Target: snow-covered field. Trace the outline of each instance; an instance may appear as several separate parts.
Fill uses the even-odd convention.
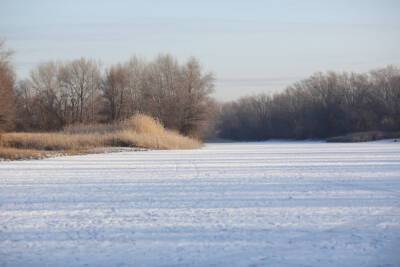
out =
[[[29,267],[60,266],[316,266],[364,266],[400,267],[400,144],[384,142],[353,144],[330,144],[314,142],[268,142],[266,143],[208,144],[204,149],[188,151],[161,151],[127,152],[55,158],[37,161],[0,162],[0,266],[25,266]]]

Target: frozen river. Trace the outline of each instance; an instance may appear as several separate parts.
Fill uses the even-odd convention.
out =
[[[253,266],[337,266],[362,267],[371,266],[400,267],[400,144],[385,142],[354,144],[331,144],[315,142],[267,142],[263,143],[235,143],[207,144],[204,149],[187,151],[160,151],[126,152],[65,157],[35,161],[0,162],[0,266],[28,266],[33,267],[56,266]]]

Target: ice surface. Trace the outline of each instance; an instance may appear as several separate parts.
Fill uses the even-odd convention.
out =
[[[32,267],[55,266],[312,266],[380,266],[391,267],[400,266],[400,144],[385,142],[350,144],[331,144],[316,142],[267,142],[263,143],[237,143],[209,144],[203,149],[187,151],[143,151],[64,157],[36,161],[0,162],[0,266],[28,266]]]

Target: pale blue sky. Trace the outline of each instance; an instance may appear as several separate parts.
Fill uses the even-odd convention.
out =
[[[288,0],[264,1],[204,0],[200,1],[180,0],[148,1],[62,0],[0,0],[0,36],[6,38],[9,46],[16,51],[14,61],[19,78],[27,77],[30,69],[42,61],[77,58],[82,56],[99,59],[106,65],[127,59],[133,54],[150,59],[161,53],[170,53],[182,60],[195,55],[207,70],[213,71],[217,77],[216,97],[222,100],[234,99],[243,95],[280,90],[294,81],[304,78],[317,71],[335,70],[340,71],[364,71],[389,64],[400,65],[400,1],[396,0]]]

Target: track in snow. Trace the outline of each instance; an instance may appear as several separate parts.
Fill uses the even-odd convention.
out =
[[[129,152],[66,157],[35,161],[0,162],[0,266],[251,266],[400,266],[400,143],[331,144],[312,142],[267,142],[265,143],[209,144],[202,150]]]

